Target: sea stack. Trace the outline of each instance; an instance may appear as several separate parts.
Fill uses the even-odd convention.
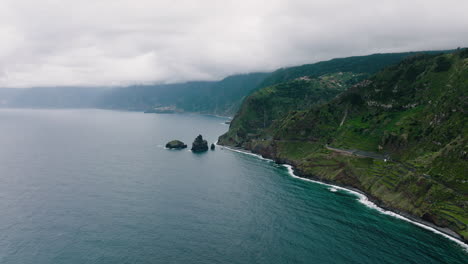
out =
[[[193,143],[192,144],[192,152],[204,152],[208,150],[208,145],[207,141],[203,139],[202,135],[198,135],[195,139]]]
[[[212,149],[210,150],[215,150],[215,145],[216,144],[212,143],[210,148]]]
[[[187,147],[187,145],[181,141],[177,140],[173,140],[171,141],[166,144],[166,148],[171,149],[182,149]]]

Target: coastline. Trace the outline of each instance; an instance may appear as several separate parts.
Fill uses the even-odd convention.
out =
[[[358,197],[358,201],[369,208],[376,210],[380,213],[388,215],[410,223],[442,236],[458,244],[466,252],[468,252],[468,244],[464,242],[460,236],[453,231],[447,228],[441,228],[429,222],[404,212],[401,212],[397,210],[383,206],[378,202],[379,201],[358,189],[351,187],[338,185],[335,183],[325,182],[310,178],[299,176],[295,174],[295,170],[293,166],[289,164],[282,164],[278,163],[287,169],[290,176],[294,178],[327,186],[334,189],[348,192]],[[275,160],[266,158],[260,155],[244,149],[225,146],[217,143],[215,144],[219,146],[235,152],[246,154],[264,160],[277,163]]]

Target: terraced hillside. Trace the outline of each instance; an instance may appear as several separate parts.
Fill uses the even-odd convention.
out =
[[[468,49],[463,49],[449,54],[433,55],[418,55],[407,59],[353,85],[343,86],[346,91],[340,93],[333,85],[325,93],[327,82],[320,83],[320,78],[315,78],[314,83],[319,84],[318,90],[310,89],[303,94],[288,97],[292,102],[299,98],[296,106],[276,94],[289,94],[297,84],[293,82],[263,89],[247,98],[231,125],[229,132],[219,138],[220,144],[244,148],[282,162],[294,165],[300,175],[357,188],[367,193],[383,206],[430,221],[439,226],[449,228],[468,240],[468,234],[468,133],[467,129]],[[364,151],[377,156],[355,155],[353,151]],[[263,102],[275,102],[272,107],[257,102],[261,97]],[[335,92],[339,94],[335,97],[321,95]],[[347,80],[333,80],[342,84]],[[315,98],[308,101],[302,98]]]

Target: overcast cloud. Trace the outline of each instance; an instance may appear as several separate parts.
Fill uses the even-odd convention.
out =
[[[230,74],[273,70],[280,67],[307,63],[338,57],[375,53],[435,49],[445,49],[468,46],[468,0],[462,0],[400,0],[306,0],[302,1],[286,0],[245,0],[228,1],[222,0],[188,1],[128,0],[0,0],[0,87],[64,86],[68,85],[95,86],[106,86],[193,80],[209,80],[218,79]]]

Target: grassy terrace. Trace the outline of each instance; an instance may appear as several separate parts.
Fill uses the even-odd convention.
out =
[[[222,144],[241,146],[271,157],[294,164],[303,175],[358,188],[378,199],[386,206],[407,212],[453,230],[467,239],[468,211],[468,134],[466,109],[468,80],[468,50],[464,49],[451,54],[415,56],[383,70],[365,80],[351,85],[337,73],[310,80],[297,80],[268,87],[258,91],[247,99],[232,124],[229,132],[219,139]],[[352,149],[391,155],[391,162],[340,154],[326,149],[326,145],[342,149]],[[330,90],[336,94],[331,96]]]

